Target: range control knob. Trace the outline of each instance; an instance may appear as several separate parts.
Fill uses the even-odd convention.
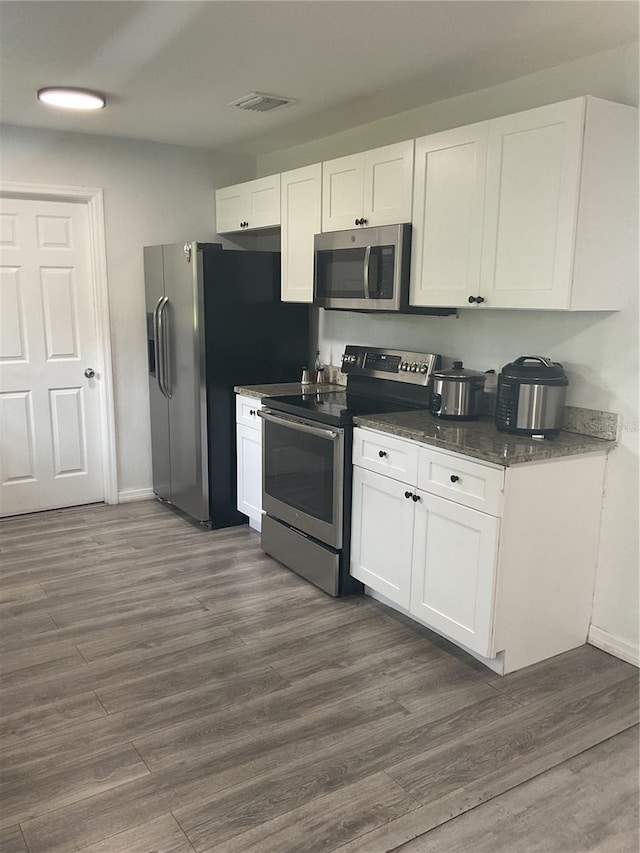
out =
[[[418,370],[418,363],[415,362],[411,364],[411,369],[410,367],[411,372],[417,372]]]
[[[420,366],[420,373],[422,374],[426,374],[428,370],[428,366],[426,363],[422,363]]]
[[[403,371],[407,371],[408,369],[408,362],[404,361],[400,363],[400,370]]]

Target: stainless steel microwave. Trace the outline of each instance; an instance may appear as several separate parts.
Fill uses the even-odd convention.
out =
[[[323,308],[365,311],[399,311],[408,308],[411,242],[411,223],[363,228],[318,234],[314,237],[314,304]]]

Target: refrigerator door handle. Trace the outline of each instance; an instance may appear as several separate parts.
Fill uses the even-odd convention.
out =
[[[154,351],[155,373],[156,381],[159,391],[164,394],[161,377],[162,365],[160,353],[160,340],[159,317],[159,312],[160,306],[164,297],[160,297],[153,310],[153,332],[154,338],[153,345]]]
[[[169,301],[168,297],[164,296],[159,301],[156,309],[157,313],[157,325],[158,357],[157,368],[159,388],[166,398],[171,399],[171,394],[168,383],[168,344],[167,331],[165,319],[165,312]]]

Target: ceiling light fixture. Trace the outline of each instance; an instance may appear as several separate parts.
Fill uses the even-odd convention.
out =
[[[104,96],[97,92],[86,89],[70,87],[45,87],[37,91],[37,99],[42,102],[48,105],[64,109],[86,111],[98,110],[104,108],[106,104],[106,100]]]

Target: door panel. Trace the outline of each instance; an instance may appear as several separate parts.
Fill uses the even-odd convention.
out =
[[[487,121],[425,137],[416,141],[415,192],[413,209],[412,282],[410,300],[412,305],[427,306],[468,306],[468,297],[479,293],[488,127]]]
[[[493,656],[493,633],[496,565],[499,523],[499,519],[422,492],[420,501],[416,503],[411,600],[410,612],[437,631],[486,657]]]
[[[395,480],[355,466],[353,470],[353,502],[351,556],[350,574],[405,609],[409,609],[413,526],[413,502],[405,497],[406,485]]]
[[[156,362],[155,354],[156,348],[154,314],[164,293],[163,247],[159,246],[144,247],[144,269],[148,348],[150,416],[152,439],[151,445],[152,459],[153,489],[154,493],[165,500],[171,500],[171,484],[169,430],[169,416],[168,401],[160,389],[159,380],[159,366]]]
[[[0,509],[3,516],[104,500],[101,428],[98,392],[99,372],[92,378],[84,377],[85,368],[98,368],[97,330],[89,249],[88,212],[83,204],[0,198],[1,235],[0,302],[0,422],[2,433],[0,457]]]
[[[181,243],[164,247],[164,272],[165,294],[169,299],[166,315],[166,325],[169,344],[169,374],[167,383],[171,394],[169,402],[169,424],[171,479],[171,502],[194,518],[203,521],[209,518],[208,473],[208,458],[206,424],[206,403],[203,314],[204,310],[202,286],[201,256],[194,243],[190,263]]]
[[[488,306],[511,308],[569,308],[572,265],[578,202],[584,120],[584,99],[543,107],[490,121],[487,168],[487,186],[480,293],[486,295]]]

